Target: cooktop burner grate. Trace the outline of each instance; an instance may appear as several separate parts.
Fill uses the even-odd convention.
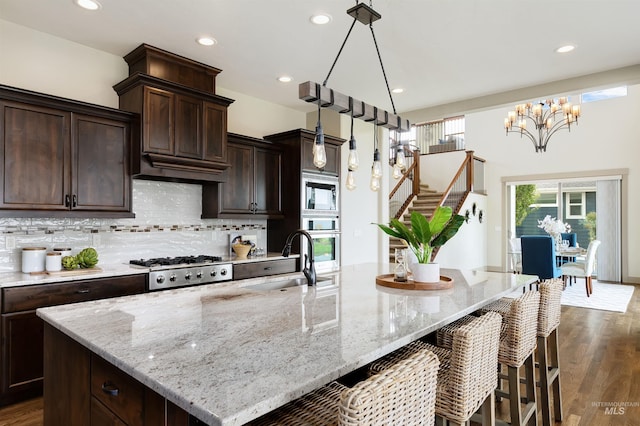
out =
[[[156,258],[146,259],[130,260],[129,263],[133,265],[148,267],[155,266],[177,265],[186,264],[202,264],[223,261],[220,256],[199,255],[197,256],[186,256],[172,257]]]

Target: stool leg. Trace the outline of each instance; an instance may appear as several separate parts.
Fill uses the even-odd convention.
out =
[[[518,367],[507,366],[508,372],[509,391],[510,409],[511,421],[511,425],[515,425],[522,426],[522,421],[520,407],[521,393],[520,388],[519,371]]]
[[[549,337],[550,347],[550,354],[551,368],[555,370],[555,377],[552,384],[553,388],[554,414],[555,421],[561,422],[563,417],[560,377],[559,355],[558,336],[558,327],[552,331]]]
[[[539,369],[541,402],[543,426],[551,426],[550,394],[549,373],[547,345],[547,338],[539,336],[537,338],[537,346]]]
[[[495,425],[495,395],[492,391],[487,398],[486,398],[481,407],[482,419],[482,426],[491,426]]]
[[[524,414],[525,418],[529,417],[528,422],[529,425],[533,426],[537,425],[537,412],[536,391],[535,370],[534,353],[531,353],[525,362],[526,390],[526,410]]]

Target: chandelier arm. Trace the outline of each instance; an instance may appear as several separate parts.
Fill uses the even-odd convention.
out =
[[[326,86],[329,78],[341,54],[352,31],[357,20],[358,19],[354,18],[352,23],[345,38],[331,67],[322,85]]]
[[[529,138],[535,145],[535,136],[532,134],[527,130],[518,129],[518,130],[513,129],[509,129],[508,128],[507,133],[516,133],[521,135],[519,136],[523,136],[523,135]]]
[[[394,114],[397,114],[396,110],[391,91],[389,85],[388,81],[379,49],[372,24],[369,25],[375,47],[379,60],[384,78],[386,86],[391,103]]]

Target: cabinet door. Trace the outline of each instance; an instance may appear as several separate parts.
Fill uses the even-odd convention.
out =
[[[1,315],[2,331],[2,372],[2,394],[24,392],[31,389],[37,393],[41,392],[43,372],[43,321],[36,316],[35,310]]]
[[[227,107],[209,102],[204,102],[203,107],[204,118],[203,139],[203,149],[204,155],[203,159],[208,161],[225,163],[227,159]]]
[[[145,86],[144,91],[143,124],[143,152],[149,152],[161,154],[174,155],[174,95],[170,92]]]
[[[254,169],[253,147],[239,144],[229,143],[227,151],[228,159],[231,165],[228,171],[228,180],[223,185],[224,189],[221,190],[220,197],[221,206],[220,213],[252,213],[254,197]]]
[[[128,123],[82,115],[74,115],[72,122],[73,133],[72,156],[73,171],[72,176],[72,209],[77,210],[106,211],[121,211],[126,212],[131,210],[130,202],[131,198],[130,181],[130,156],[130,129]]]
[[[338,176],[340,169],[339,159],[340,157],[340,146],[332,145],[326,142],[324,143],[327,161],[323,169],[318,169],[313,163],[313,139],[304,138],[302,141],[302,157],[301,161],[303,170],[317,173],[322,172]]]
[[[201,137],[202,101],[192,98],[179,95],[175,97],[175,126],[174,130],[175,144],[175,155],[182,157],[201,159],[203,155]]]
[[[255,208],[255,213],[259,213],[271,215],[282,215],[281,200],[281,153],[277,151],[259,148],[255,148]]]
[[[0,166],[0,175],[2,196],[0,200],[0,209],[29,209],[68,210],[67,197],[70,193],[69,185],[71,168],[69,160],[70,140],[69,131],[70,113],[52,109],[11,102],[0,102],[2,113],[0,121],[0,148],[2,155]]]
[[[90,426],[128,426],[123,421],[118,418],[115,414],[110,411],[101,403],[94,397],[91,398],[90,417]]]

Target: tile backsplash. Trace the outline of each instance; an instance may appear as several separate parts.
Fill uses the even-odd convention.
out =
[[[248,219],[201,219],[201,185],[139,180],[133,180],[133,210],[136,215],[135,219],[13,218],[0,218],[0,272],[21,271],[21,248],[30,246],[57,247],[71,247],[74,254],[85,247],[94,247],[98,251],[100,263],[128,263],[129,259],[201,254],[226,255],[230,252],[229,245],[230,235],[256,235],[258,247],[267,248],[266,220]]]

